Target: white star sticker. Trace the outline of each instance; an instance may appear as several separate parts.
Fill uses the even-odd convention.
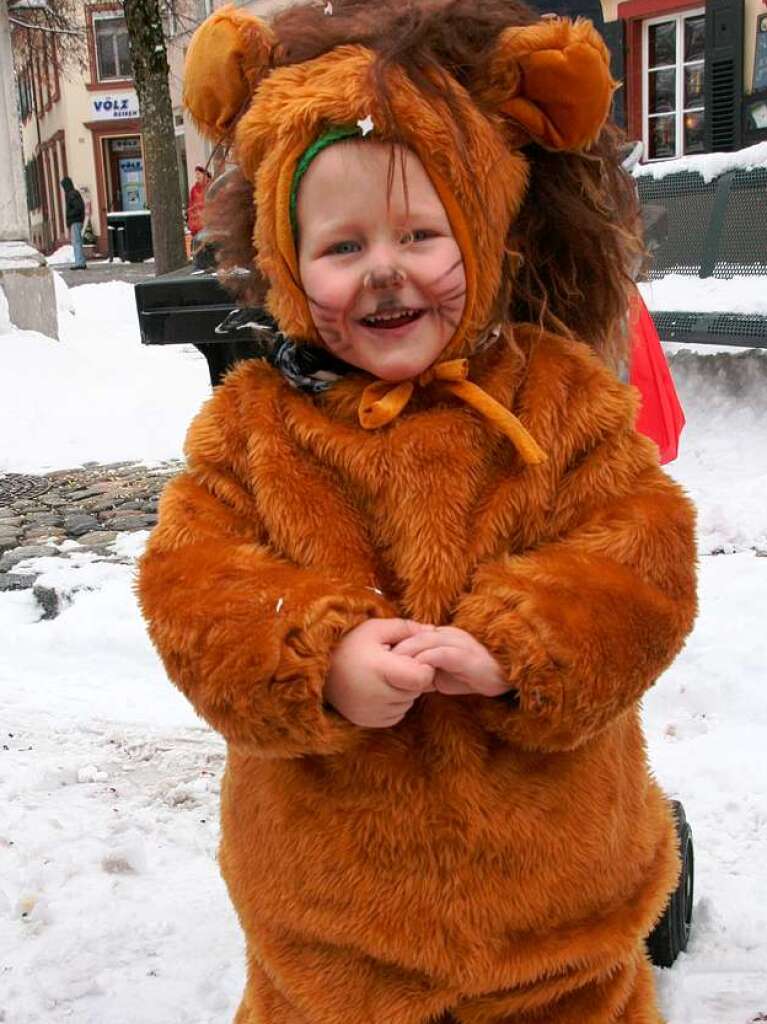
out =
[[[374,123],[372,117],[369,115],[362,119],[357,121],[357,126],[361,129],[363,137],[370,133],[374,130]]]

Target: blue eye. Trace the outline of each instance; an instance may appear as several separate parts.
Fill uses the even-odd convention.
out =
[[[360,247],[359,243],[351,241],[344,241],[335,244],[329,248],[330,254],[347,255],[359,251]]]
[[[401,239],[401,244],[406,245],[427,240],[435,236],[435,232],[425,229],[416,229],[414,230],[405,232]]]

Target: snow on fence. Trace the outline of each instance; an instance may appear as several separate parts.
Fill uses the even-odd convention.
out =
[[[655,251],[648,283],[641,289],[663,340],[759,347],[767,348],[767,160],[767,142],[735,153],[717,153],[637,167],[634,172],[642,207],[661,206],[666,210],[668,234]]]

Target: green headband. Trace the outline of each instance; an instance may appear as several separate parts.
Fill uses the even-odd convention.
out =
[[[297,163],[292,182],[289,207],[291,226],[294,238],[298,235],[297,201],[300,184],[310,165],[317,155],[326,148],[336,143],[356,136],[362,138],[366,137],[365,133],[360,126],[355,124],[334,126],[317,138],[304,152]]]

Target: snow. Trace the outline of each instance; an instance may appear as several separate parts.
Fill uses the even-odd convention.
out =
[[[723,312],[767,315],[767,276],[753,275],[734,276],[730,278],[700,278],[695,276],[679,274],[669,274],[663,277],[640,283],[639,288],[648,309],[658,311]]]
[[[637,164],[632,171],[634,177],[651,176],[657,180],[678,172],[698,172],[706,183],[727,172],[736,169],[751,170],[758,167],[767,167],[767,141],[734,152],[712,153],[688,156],[677,159]]]
[[[669,473],[684,485],[697,505],[699,551],[703,554],[767,549],[767,515],[764,508],[767,491],[767,432],[765,425],[765,397],[767,393],[767,351],[753,350],[732,354],[711,353],[702,356],[682,351],[671,356],[671,366],[687,422],[682,435],[678,459],[666,467]]]
[[[140,345],[133,287],[127,282],[88,284],[69,290],[58,274],[56,288],[61,340],[57,342],[37,333],[11,328],[0,307],[0,380],[13,382],[13,394],[0,404],[0,438],[14,438],[14,443],[0,445],[0,472],[37,473],[56,468],[71,468],[88,461],[110,462],[137,459],[154,464],[180,456],[186,427],[209,390],[207,363],[193,347],[147,347]]]
[[[6,241],[0,240],[0,274],[9,270],[33,269],[44,264],[44,259],[36,249],[24,241]]]
[[[671,971],[660,971],[662,999],[670,1024],[746,1024],[767,1010],[767,906],[763,899],[767,843],[767,709],[762,695],[767,646],[763,624],[764,597],[767,586],[767,559],[746,553],[701,559],[700,617],[685,650],[645,701],[645,719],[650,759],[658,779],[669,795],[682,800],[694,833],[696,860],[696,899],[691,946]]]
[[[45,621],[31,591],[0,593],[0,958],[3,982],[0,1019],[17,1024],[222,1024],[234,1015],[244,978],[243,940],[216,867],[217,811],[224,746],[169,683],[145,634],[133,593],[134,567],[147,534],[121,534],[109,550],[119,561],[104,560],[69,541],[65,559],[48,558],[20,564],[15,571],[42,571],[39,582],[67,597],[60,616]],[[700,512],[700,617],[684,651],[644,701],[650,763],[668,795],[683,800],[696,841],[696,901],[691,945],[673,969],[657,972],[662,1005],[669,1024],[746,1024],[767,1012],[767,905],[763,899],[767,853],[767,706],[763,697],[767,644],[764,617],[767,561],[753,549],[767,549],[765,502],[767,467],[763,409],[766,379],[762,353],[706,358],[678,352],[672,362],[688,420],[679,460],[668,468],[692,493]],[[63,342],[56,343],[6,327],[0,335],[0,368],[5,386],[0,422],[2,468],[35,472],[86,458],[152,460],[178,453],[184,426],[207,392],[205,365],[177,348],[147,351],[139,345],[130,285],[101,284],[58,290]],[[31,404],[45,426],[27,414]]]
[[[47,263],[52,266],[65,266],[74,263],[74,250],[72,244],[65,244],[56,250],[50,255],[46,257]]]

